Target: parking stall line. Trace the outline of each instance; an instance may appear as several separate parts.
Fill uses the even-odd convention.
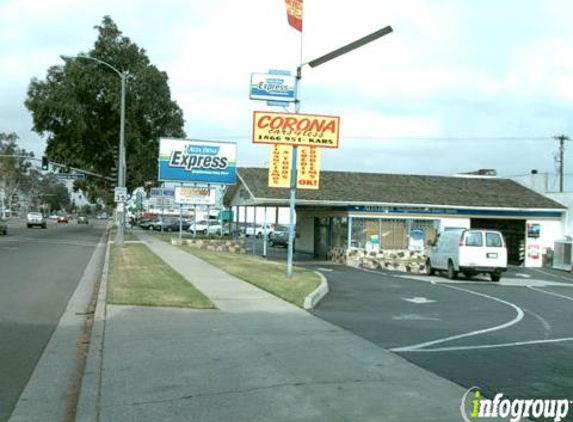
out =
[[[395,352],[431,353],[438,352],[462,351],[477,350],[501,348],[532,345],[538,345],[558,343],[573,341],[573,337],[564,337],[566,338],[534,340],[504,343],[483,345],[467,346],[459,346],[445,347],[421,349],[415,349],[405,348],[409,350],[398,350],[403,348],[390,349],[390,351]]]
[[[449,285],[439,284],[439,286],[465,292],[474,295],[486,298],[503,304],[511,307],[516,311],[517,315],[514,319],[506,323],[492,327],[461,334],[418,344],[409,346],[405,346],[389,349],[393,352],[405,352],[420,351],[429,347],[432,346],[463,338],[471,337],[505,329],[518,324],[524,317],[524,313],[522,309],[513,303],[485,294]],[[430,350],[436,351],[435,348]]]
[[[547,295],[558,297],[564,299],[573,301],[573,297],[568,296],[544,290],[530,286],[528,286],[529,289],[534,290],[538,292],[543,293]]]

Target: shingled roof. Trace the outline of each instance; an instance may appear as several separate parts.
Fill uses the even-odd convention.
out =
[[[321,171],[320,182],[320,190],[297,189],[297,202],[309,205],[315,203],[319,205],[326,203],[352,204],[409,205],[503,208],[540,209],[562,210],[564,206],[548,198],[509,179],[476,177],[458,177],[365,173],[330,171]],[[289,189],[268,187],[268,168],[239,168],[237,171],[239,178],[251,193],[256,201],[261,203],[265,200],[289,200]]]

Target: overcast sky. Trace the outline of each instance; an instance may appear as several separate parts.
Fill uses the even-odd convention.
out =
[[[557,143],[552,137],[563,133],[573,137],[573,0],[356,0],[351,1],[305,0],[302,60],[306,62],[389,24],[395,31],[365,47],[314,69],[303,67],[301,112],[341,116],[341,148],[323,152],[322,169],[446,175],[483,168],[493,168],[503,175],[526,174],[533,168],[554,174]],[[41,155],[46,142],[31,131],[32,118],[23,104],[31,77],[45,78],[48,66],[62,63],[59,55],[73,55],[91,50],[97,34],[93,27],[101,22],[103,16],[109,14],[126,36],[147,51],[152,63],[169,74],[172,97],[183,110],[188,138],[237,141],[240,166],[262,166],[268,161],[269,147],[250,143],[253,110],[283,111],[249,99],[250,73],[274,69],[295,70],[300,60],[300,34],[287,24],[284,0],[139,0],[81,0],[0,0],[0,132],[17,132],[22,146]],[[566,172],[573,172],[573,146],[565,153]]]

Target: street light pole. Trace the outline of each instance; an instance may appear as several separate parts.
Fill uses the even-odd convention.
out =
[[[129,75],[129,71],[120,71],[110,64],[102,60],[89,56],[62,56],[63,59],[88,59],[108,67],[118,75],[121,81],[120,123],[119,155],[118,160],[118,188],[126,188],[126,165],[125,142],[125,114],[126,92],[127,79]],[[121,247],[124,243],[125,219],[125,202],[122,200],[117,202],[116,216],[118,223],[118,227],[116,239],[116,244]]]
[[[295,113],[299,113],[301,105],[301,100],[299,93],[302,77],[302,67],[307,64],[312,68],[316,67],[356,49],[361,47],[394,31],[391,26],[387,26],[368,35],[348,44],[343,46],[307,63],[302,63],[297,67],[296,84],[296,94]],[[297,178],[297,147],[293,145],[290,190],[289,209],[290,207],[287,259],[287,278],[291,279],[293,275],[294,247],[295,233],[295,211]]]

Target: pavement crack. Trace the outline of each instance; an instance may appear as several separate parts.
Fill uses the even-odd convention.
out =
[[[209,397],[219,397],[236,394],[241,394],[290,387],[305,387],[320,386],[335,385],[344,386],[342,385],[369,383],[376,383],[384,381],[382,378],[377,378],[373,379],[362,379],[340,380],[334,380],[310,382],[293,382],[281,383],[265,386],[238,389],[234,389],[209,393],[201,393],[161,399],[155,400],[147,400],[139,402],[124,403],[105,406],[105,408],[113,408],[133,406],[140,406],[154,404],[170,403],[180,401],[191,400]]]

